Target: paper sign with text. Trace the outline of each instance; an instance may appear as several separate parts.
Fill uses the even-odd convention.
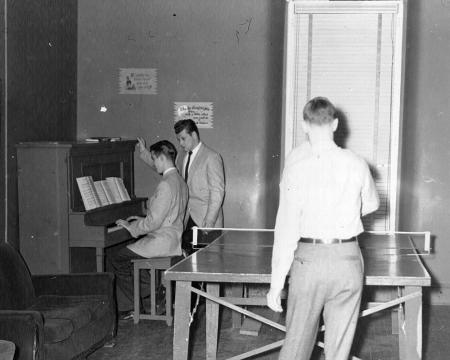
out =
[[[174,102],[174,118],[175,122],[179,120],[188,119],[192,119],[196,124],[198,128],[213,128],[213,102]]]
[[[119,94],[136,94],[157,95],[157,69],[145,68],[120,68],[119,77]]]

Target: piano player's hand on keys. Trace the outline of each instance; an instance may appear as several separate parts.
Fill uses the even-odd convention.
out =
[[[130,223],[126,220],[120,219],[115,222],[116,224],[117,225],[122,227],[128,230],[129,230]]]
[[[142,217],[136,216],[131,216],[126,219],[127,220],[120,219],[115,222],[116,224],[117,225],[122,227],[126,229],[128,229],[131,223],[141,218]]]
[[[126,220],[120,219],[115,221],[116,225],[123,226],[125,226],[128,222]]]

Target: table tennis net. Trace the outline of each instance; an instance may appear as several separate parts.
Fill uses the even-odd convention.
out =
[[[371,251],[382,252],[388,255],[430,255],[432,252],[432,237],[430,231],[418,232],[394,231],[367,231],[359,236],[360,242],[360,246],[363,251]],[[256,228],[211,228],[193,227],[192,246],[196,249],[202,248],[212,243],[220,237],[230,233],[236,232],[243,233],[248,232],[249,234],[274,232],[274,229]],[[394,241],[391,239],[401,238],[402,241]],[[382,246],[380,248],[380,242],[382,242]],[[242,247],[246,244],[242,242]]]

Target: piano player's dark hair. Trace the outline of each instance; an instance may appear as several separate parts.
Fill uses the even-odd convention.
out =
[[[155,143],[150,146],[150,152],[153,153],[157,157],[163,154],[169,159],[171,159],[175,164],[175,160],[177,155],[177,151],[175,147],[170,141],[166,140],[162,140],[160,141]]]

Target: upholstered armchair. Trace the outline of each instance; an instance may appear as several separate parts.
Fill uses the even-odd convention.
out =
[[[116,334],[117,326],[116,305],[114,296],[113,275],[109,273],[70,274],[31,276],[27,267],[19,253],[11,246],[7,244],[0,244],[0,339],[9,340],[16,345],[15,360],[50,360],[83,359],[89,354],[106,343],[112,341]]]

